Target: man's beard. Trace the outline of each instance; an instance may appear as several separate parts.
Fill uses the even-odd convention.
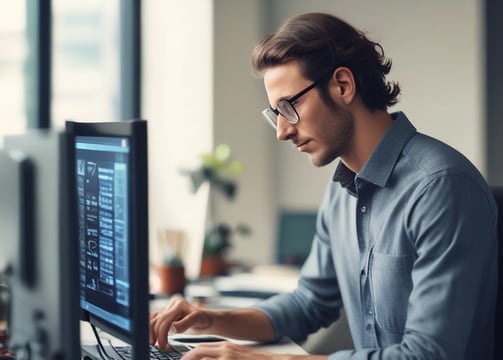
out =
[[[321,153],[318,157],[311,155],[311,161],[315,167],[322,167],[329,164],[336,159],[345,154],[348,150],[352,142],[354,130],[354,119],[352,113],[331,106],[333,117],[329,127],[322,130],[324,134],[323,138],[327,138],[326,133],[333,138],[333,142],[326,145],[328,147],[326,152]]]

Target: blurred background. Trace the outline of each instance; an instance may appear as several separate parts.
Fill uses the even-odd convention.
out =
[[[160,229],[177,229],[184,232],[187,242],[187,253],[197,253],[204,231],[208,193],[191,193],[188,179],[180,174],[181,169],[197,166],[200,154],[210,152],[217,144],[224,143],[231,147],[233,156],[242,163],[243,171],[237,180],[239,193],[232,201],[216,201],[214,215],[233,224],[244,222],[250,226],[252,235],[234,240],[228,257],[249,266],[275,263],[277,259],[279,218],[284,211],[315,212],[336,164],[319,169],[313,167],[307,157],[285,143],[277,142],[274,132],[259,113],[268,104],[261,79],[254,77],[250,64],[250,54],[256,42],[275,29],[289,16],[310,11],[322,11],[334,14],[363,29],[371,39],[380,42],[393,63],[390,79],[398,81],[402,88],[402,99],[391,111],[403,110],[420,131],[439,138],[461,151],[477,166],[492,185],[503,185],[503,170],[500,165],[503,151],[503,46],[497,36],[503,32],[503,4],[490,0],[403,1],[399,0],[365,1],[343,0],[182,0],[51,0],[0,0],[0,137],[36,127],[62,129],[66,119],[81,121],[117,121],[135,118],[146,118],[149,123],[149,168],[150,234],[151,252],[156,252],[156,237]]]

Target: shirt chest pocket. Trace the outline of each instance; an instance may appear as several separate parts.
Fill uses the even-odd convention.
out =
[[[385,331],[396,334],[403,334],[407,315],[408,301],[412,288],[411,272],[413,264],[413,257],[409,256],[397,256],[373,252],[370,261],[369,266],[370,286],[374,304],[375,318],[378,326]]]

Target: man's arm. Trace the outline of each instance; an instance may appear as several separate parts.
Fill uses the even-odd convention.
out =
[[[184,355],[184,360],[195,360],[211,358],[211,359],[240,360],[327,360],[328,356],[316,355],[295,355],[270,353],[250,347],[236,345],[230,342],[221,342],[217,343],[211,343],[198,345],[196,348]]]
[[[150,316],[150,344],[158,343],[159,347],[164,349],[168,347],[167,338],[168,334],[181,333],[188,331],[195,333],[210,333],[237,339],[244,339],[256,341],[271,341],[275,339],[274,331],[270,320],[260,311],[253,309],[227,310],[210,310],[197,307],[190,304],[184,299],[180,298],[175,298],[163,309],[152,312]]]
[[[253,309],[226,310],[222,311],[208,310],[195,307],[183,299],[178,298],[171,301],[166,308],[152,313],[150,323],[150,341],[153,345],[157,340],[159,348],[168,349],[167,338],[168,332],[181,333],[187,331],[194,333],[211,333],[235,339],[243,339],[262,342],[267,342],[275,339],[275,335],[270,321],[261,311]],[[267,352],[250,347],[237,345],[231,342],[220,342],[200,344],[195,348],[184,355],[184,359],[191,360],[210,358],[214,359],[239,360],[327,360],[327,356],[311,355],[299,355],[277,354]]]

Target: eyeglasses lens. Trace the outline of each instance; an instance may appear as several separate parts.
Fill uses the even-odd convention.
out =
[[[273,128],[276,128],[277,126],[277,116],[275,112],[272,109],[268,108],[262,111],[262,114],[264,117],[270,124]]]
[[[286,119],[286,121],[292,124],[297,124],[299,120],[299,117],[294,107],[286,100],[280,100],[277,105],[277,112]],[[263,109],[262,113],[266,120],[275,128],[277,128],[277,118],[278,116],[276,112],[270,108],[268,108],[264,110]]]
[[[288,122],[292,124],[296,124],[299,120],[297,113],[292,104],[285,100],[280,100],[277,105],[277,108],[279,112]]]

